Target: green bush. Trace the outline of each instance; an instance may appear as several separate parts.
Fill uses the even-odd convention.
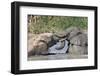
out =
[[[63,31],[67,29],[68,27],[73,26],[79,27],[83,29],[87,29],[88,25],[87,27],[88,23],[88,18],[86,17],[80,17],[66,16],[40,16],[28,15],[28,32],[34,33],[37,34],[46,32],[50,32],[53,33]]]

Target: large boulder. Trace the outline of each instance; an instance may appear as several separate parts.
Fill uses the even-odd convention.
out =
[[[30,38],[28,41],[28,56],[34,55],[47,54],[48,52],[48,43],[51,42],[52,38],[52,33],[43,33],[41,34],[35,35],[35,36]]]
[[[70,40],[70,44],[76,45],[79,46],[86,46],[87,44],[87,35],[85,34],[80,34],[74,37]]]
[[[67,29],[66,30],[67,39],[69,40],[75,36],[82,33],[82,29],[78,27],[71,27]]]
[[[88,54],[88,51],[87,46],[79,46],[70,44],[68,52],[70,53],[68,54],[80,55],[84,55]]]
[[[69,45],[68,53],[75,54],[80,54],[78,55],[84,54],[88,54],[88,48],[87,50],[88,44],[87,31],[82,29],[78,27],[71,27],[67,29],[66,30],[66,38],[69,42],[70,46]]]
[[[70,44],[68,52],[72,54],[76,54],[83,55],[81,54],[85,55],[83,54],[88,54],[88,47],[87,49],[88,45],[87,35],[85,34],[80,34],[75,36],[69,40],[70,42]]]
[[[61,31],[63,32],[58,32],[54,34],[56,37],[61,38],[65,38],[67,34],[67,32],[65,31]]]
[[[36,55],[47,54],[48,53],[47,50],[47,45],[45,43],[41,42],[36,42],[36,44],[33,44],[31,50],[28,50],[28,56]]]
[[[70,27],[68,28],[64,31],[55,33],[54,35],[54,39],[58,40],[62,38],[67,38],[65,39],[69,40],[75,36],[79,34],[83,33],[82,29],[78,27]]]

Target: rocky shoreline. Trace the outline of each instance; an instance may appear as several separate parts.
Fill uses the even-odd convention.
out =
[[[63,49],[65,45],[64,42],[66,39],[68,42],[68,50],[67,48],[65,54],[69,54],[80,55],[87,55],[88,53],[88,48],[87,50],[88,46],[88,40],[87,31],[77,27],[71,27],[65,30],[65,31],[54,33],[47,33],[35,34],[37,35],[29,33],[28,36],[28,56],[41,55],[45,55],[49,53],[48,50],[49,48],[54,46],[55,45],[59,42],[60,42],[60,43],[57,49],[61,48],[59,49],[61,50]]]

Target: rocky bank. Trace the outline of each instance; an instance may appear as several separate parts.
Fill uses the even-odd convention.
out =
[[[49,53],[48,50],[49,48],[55,45],[56,45],[57,42],[60,42],[61,43],[59,47],[56,49],[60,49],[60,50],[64,48],[65,45],[64,42],[66,39],[68,42],[68,50],[67,48],[65,53],[73,54],[78,55],[84,55],[88,54],[88,40],[87,31],[77,27],[71,27],[62,32],[54,33],[49,33],[35,34],[37,35],[29,33],[28,36],[28,56],[37,55],[45,55]]]

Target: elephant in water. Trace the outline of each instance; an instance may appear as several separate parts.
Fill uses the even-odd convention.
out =
[[[67,52],[68,48],[68,41],[66,40],[59,40],[56,44],[48,48],[48,52],[50,53],[57,54],[63,54]]]

